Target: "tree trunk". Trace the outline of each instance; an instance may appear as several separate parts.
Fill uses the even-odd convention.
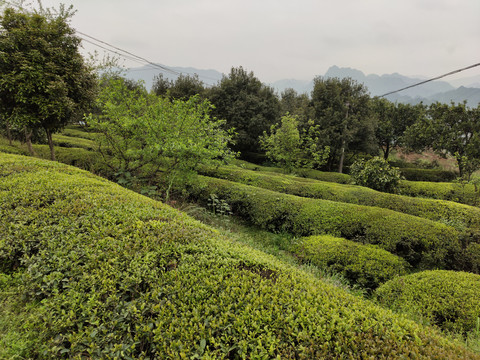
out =
[[[51,131],[49,129],[45,129],[46,131],[48,142],[50,150],[51,158],[52,161],[56,161],[55,152],[52,137]]]
[[[10,147],[11,146],[13,145],[11,132],[9,123],[7,121],[6,123],[6,128],[7,136],[9,143]]]
[[[25,138],[28,150],[31,156],[32,156],[36,155],[32,145],[31,139],[32,135],[32,131],[25,128]]]
[[[343,172],[343,167],[345,151],[345,143],[346,145],[345,138],[342,142],[341,152],[339,165],[338,172],[341,173]]]
[[[388,143],[387,142],[386,147],[384,150],[384,160],[388,160],[390,149],[390,143]]]

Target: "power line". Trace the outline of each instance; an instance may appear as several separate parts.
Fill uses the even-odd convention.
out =
[[[475,67],[480,66],[480,62],[472,65],[456,70],[450,72],[430,79],[416,83],[412,85],[393,91],[387,93],[380,96],[380,97],[384,97],[391,94],[395,93],[414,87],[430,82],[436,80],[443,78],[447,76],[461,72]]]

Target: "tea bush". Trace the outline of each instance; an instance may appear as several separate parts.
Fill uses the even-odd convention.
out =
[[[351,176],[355,184],[368,187],[380,191],[392,193],[396,192],[396,189],[400,180],[402,179],[401,174],[398,168],[390,166],[390,164],[383,158],[376,156],[366,161],[362,159],[354,162],[350,169]]]
[[[299,196],[385,208],[412,215],[436,221],[448,221],[462,224],[467,227],[480,228],[480,208],[447,201],[411,197],[379,192],[368,188],[354,185],[339,184],[272,173],[253,171],[230,166],[217,168],[202,168],[201,172],[206,175],[272,190]]]
[[[393,279],[379,287],[375,293],[381,305],[423,320],[444,330],[466,333],[475,328],[477,319],[480,315],[480,275],[463,272],[437,270],[433,271],[426,271]]]
[[[455,180],[459,175],[457,172],[448,170],[436,169],[431,169],[409,168],[400,168],[400,173],[404,176],[406,180],[413,181],[438,182],[449,182]]]
[[[385,209],[324,200],[303,198],[220,179],[200,177],[195,183],[191,183],[188,192],[206,204],[211,193],[214,193],[228,203],[234,213],[245,218],[254,224],[273,231],[285,231],[301,236],[326,234],[377,245],[386,250],[404,258],[414,267],[427,268],[451,268],[458,259],[460,248],[459,233],[453,228],[437,222]]]
[[[325,283],[309,274],[286,265],[268,255],[236,243],[168,206],[134,193],[88,173],[62,164],[13,155],[0,154],[0,261],[4,275],[0,300],[7,299],[25,320],[20,324],[7,314],[5,305],[0,309],[0,329],[0,340],[7,328],[9,340],[18,334],[16,343],[1,341],[0,359],[8,356],[41,359],[119,358],[152,359],[247,359],[346,359],[353,358],[480,359],[479,355],[471,353],[460,344],[448,341],[439,334]],[[11,286],[9,278],[19,279]]]
[[[366,245],[340,238],[337,238],[327,235],[321,236],[313,236],[299,239],[293,250],[300,258],[313,264],[319,267],[333,272],[342,274],[345,278],[353,284],[357,284],[366,289],[375,289],[381,284],[396,276],[405,275],[408,264],[401,258],[373,245]]]

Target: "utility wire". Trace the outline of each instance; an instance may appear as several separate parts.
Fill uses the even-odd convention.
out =
[[[461,72],[475,67],[480,66],[480,62],[472,65],[456,70],[450,72],[430,79],[402,88],[394,91],[389,92],[380,96],[380,97],[384,97],[388,95],[396,93],[404,90],[424,84],[429,82],[443,78],[447,76]]]

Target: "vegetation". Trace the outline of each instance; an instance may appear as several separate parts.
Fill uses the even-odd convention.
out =
[[[371,159],[366,161],[362,160],[358,160],[351,165],[351,175],[355,184],[368,187],[379,191],[392,193],[396,192],[397,187],[401,179],[401,174],[398,168],[391,167],[387,161],[379,157],[374,157]]]
[[[225,127],[227,130],[233,128],[237,134],[235,138],[235,150],[242,152],[260,152],[259,137],[273,125],[278,121],[279,111],[279,101],[274,92],[273,88],[264,85],[259,79],[254,76],[253,72],[249,73],[241,67],[238,68],[232,68],[228,76],[224,76],[218,85],[211,88],[208,92],[208,97],[215,107],[212,113],[215,117],[226,120]]]
[[[480,304],[478,300],[480,296],[480,275],[462,272],[436,270],[417,273],[393,279],[378,288],[376,294],[380,303],[385,306],[420,319],[425,323],[437,326],[444,330],[466,333],[474,330],[477,325],[477,319],[480,315]]]
[[[161,168],[165,170],[168,184],[166,197],[168,200],[169,190],[176,178],[195,169],[198,164],[218,164],[233,158],[234,154],[228,148],[232,135],[221,128],[225,122],[210,118],[211,105],[207,100],[201,101],[195,96],[185,100],[170,100],[150,94],[141,86],[130,88],[123,80],[106,77],[97,102],[102,112],[99,116],[91,115],[87,121],[90,127],[103,135],[98,138],[100,151],[106,165],[120,177],[144,177],[150,181],[155,180],[158,172]]]
[[[75,36],[75,30],[68,25],[68,20],[73,14],[71,9],[66,9],[62,7],[58,13],[32,14],[7,8],[0,20],[1,31],[0,36],[0,109],[2,113],[0,120],[5,122],[5,127],[10,138],[13,130],[24,133],[30,151],[32,154],[31,140],[34,131],[41,129],[45,131],[51,153],[51,159],[55,161],[55,155],[52,134],[60,130],[77,114],[84,110],[94,99],[97,84],[94,73],[86,64],[79,51],[80,39]]]
[[[253,224],[272,231],[285,231],[301,236],[327,234],[376,245],[403,258],[414,267],[425,268],[451,268],[459,261],[458,257],[461,251],[458,231],[447,225],[385,209],[314,199],[308,199],[219,179],[201,177],[188,187],[189,192],[197,199],[206,203],[212,193],[229,204],[233,213],[245,218]]]
[[[248,170],[230,166],[217,168],[203,167],[199,169],[200,173],[212,177],[220,178],[253,186],[308,198],[312,198],[384,208],[432,220],[448,222],[466,228],[480,229],[480,208],[469,206],[449,201],[444,201],[422,198],[417,198],[380,192],[354,185],[342,184],[297,177],[278,173]],[[323,174],[317,170],[316,174]]]
[[[340,274],[352,284],[360,285],[364,289],[375,289],[380,285],[393,277],[406,274],[408,266],[406,262],[401,258],[390,253],[374,245],[365,245],[344,239],[334,237],[327,235],[321,236],[313,236],[300,239],[295,246],[295,253],[302,259],[330,272]]]
[[[208,358],[233,357],[299,359],[329,357],[346,358],[360,354],[377,357],[414,355],[419,358],[479,358],[458,344],[450,343],[438,334],[324,283],[304,272],[298,272],[271,257],[222,237],[215,231],[160,203],[128,191],[90,174],[64,165],[2,154],[0,162],[3,220],[0,229],[4,240],[0,244],[2,263],[2,300],[7,293],[25,320],[25,327],[8,327],[10,339],[17,339],[0,350],[4,354],[15,353],[22,346],[22,356],[38,358],[115,357],[151,358],[160,357],[185,358],[193,356]],[[2,322],[11,319],[3,306],[0,311]],[[13,279],[21,279],[16,287]]]

